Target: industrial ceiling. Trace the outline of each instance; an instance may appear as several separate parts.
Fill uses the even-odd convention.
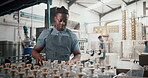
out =
[[[138,1],[141,1],[139,0],[64,0],[67,1],[68,5],[68,7],[70,7],[74,4],[77,4],[85,8],[89,8],[88,9],[97,13],[99,13],[97,14],[101,16],[99,17],[102,17],[107,14],[121,8],[121,6],[124,2],[127,6],[128,5],[132,4]],[[40,3],[46,3],[47,0],[0,0],[0,16],[7,14],[9,14],[15,11],[19,11],[18,10],[26,8]],[[49,0],[51,1],[53,0]]]
[[[141,1],[139,0],[66,0],[68,1],[68,5],[69,7],[73,5],[71,4],[77,4],[83,7],[88,8],[88,9],[97,13],[101,16],[99,17],[102,17],[109,13],[121,8],[121,4],[122,6],[124,2],[125,5],[130,5],[138,1]]]

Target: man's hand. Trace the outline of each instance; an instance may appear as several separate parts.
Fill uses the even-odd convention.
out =
[[[36,64],[41,65],[43,65],[43,60],[45,60],[45,59],[41,54],[37,53],[35,57],[36,61]]]
[[[74,51],[73,54],[74,52],[74,56],[71,60],[71,62],[75,63],[76,61],[80,61],[81,55],[80,51]]]
[[[42,61],[46,59],[39,53],[42,49],[41,47],[35,46],[33,50],[32,51],[32,58],[33,56],[36,60],[36,64],[41,65],[43,65],[43,62]]]

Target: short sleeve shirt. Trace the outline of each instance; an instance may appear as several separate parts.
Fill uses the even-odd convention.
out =
[[[47,29],[43,30],[39,37],[38,37],[36,46],[43,47],[41,48],[45,47],[47,35],[48,36],[50,33],[48,33],[51,31],[51,36],[52,35],[59,35],[60,36],[69,35],[69,33],[65,30],[69,30],[70,29],[66,29],[62,31],[59,31],[54,27],[52,31],[51,30],[51,28],[49,29]],[[71,37],[72,44],[71,45],[72,48],[71,49],[72,53],[74,51],[80,50],[78,40],[76,35],[71,31],[70,33]]]

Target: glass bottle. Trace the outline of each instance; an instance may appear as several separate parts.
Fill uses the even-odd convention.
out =
[[[70,70],[69,77],[70,78],[75,78],[76,76],[76,72],[77,71],[73,70],[73,66],[71,65],[67,66],[69,67],[69,72]]]
[[[53,61],[51,64],[51,69],[55,68],[55,65],[54,67],[55,63]]]
[[[70,71],[69,73],[69,71],[65,71],[63,75],[63,78],[69,78]]]
[[[77,72],[82,73],[83,66],[79,66]]]
[[[10,68],[4,68],[4,74],[5,76],[9,75],[9,72]]]
[[[48,72],[48,67],[42,67],[42,72]]]
[[[5,63],[5,68],[10,68],[10,63]]]
[[[36,66],[35,64],[34,69],[39,70],[39,66],[37,64]]]
[[[42,72],[41,74],[43,78],[47,78],[48,76],[48,72]]]
[[[54,74],[52,78],[60,78],[62,77],[58,74],[55,74],[55,76]]]
[[[89,74],[89,71],[88,73],[89,69],[88,70],[90,63],[89,62],[85,62],[84,66],[83,71],[84,72],[87,74]]]
[[[20,65],[17,66],[18,72],[21,72],[22,70],[22,66]]]
[[[31,69],[32,65],[33,64],[27,64],[26,66]]]
[[[26,77],[30,72],[30,68],[29,67],[25,67],[27,68],[24,68],[25,72]]]
[[[17,65],[16,67],[16,64],[11,64],[11,68],[12,70],[16,69]]]
[[[34,76],[34,77],[38,77],[38,70],[34,69],[33,71],[32,69],[32,72]]]
[[[62,74],[63,74],[64,71],[66,71],[66,68],[65,70],[62,64],[58,64],[58,68],[59,72],[57,73]]]
[[[52,69],[53,74],[57,74],[58,73],[58,69]]]
[[[12,70],[10,71],[11,73],[11,78],[16,78],[16,70]]]
[[[26,72],[18,72],[18,76],[19,78],[23,78],[25,73]]]
[[[26,68],[25,67],[25,62],[21,62],[21,63],[18,64],[22,66],[22,69]]]
[[[1,66],[0,67],[0,77],[3,73],[1,72],[3,72],[3,68],[5,67]]]
[[[98,74],[93,71],[96,69],[92,68],[89,68],[90,72],[89,73],[89,78],[98,78]]]
[[[83,73],[78,73],[76,78],[84,78],[83,75]]]
[[[36,78],[36,77],[32,75],[28,75],[27,78]]]
[[[43,66],[46,67],[47,67],[47,61],[43,61]]]

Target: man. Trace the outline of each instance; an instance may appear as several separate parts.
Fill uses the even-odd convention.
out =
[[[66,26],[68,18],[68,10],[64,7],[62,6],[61,8],[57,8],[56,10],[56,14],[54,18],[55,24],[53,28],[47,29],[42,32],[39,37],[37,43],[32,52],[32,56],[36,59],[37,64],[43,60],[44,60],[43,56],[40,53],[40,51],[44,48],[45,48],[46,58],[46,59],[50,59],[52,61],[56,60],[61,61],[68,61],[71,54],[73,53],[74,55],[74,57],[70,60],[74,62],[79,61],[81,56],[78,42],[76,35],[71,31],[68,29],[66,29]]]
[[[106,54],[106,45],[105,40],[103,40],[102,36],[99,36],[98,38],[101,42],[99,48],[99,50],[102,52],[100,53],[104,53],[102,55],[104,56],[100,57],[99,63],[102,65],[104,65],[104,61]]]

